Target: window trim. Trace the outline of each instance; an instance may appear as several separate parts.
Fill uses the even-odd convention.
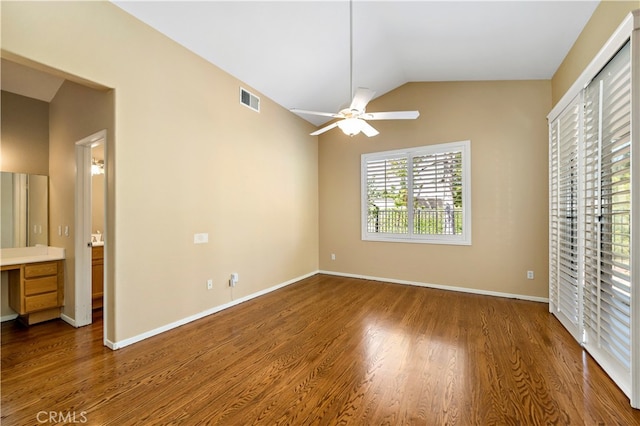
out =
[[[458,245],[471,245],[471,238],[472,234],[471,225],[471,145],[470,140],[452,142],[379,152],[361,154],[361,204],[360,208],[361,224],[361,240],[366,241],[393,242]],[[367,181],[367,163],[372,160],[379,160],[401,156],[405,156],[409,159],[419,155],[426,155],[453,151],[462,151],[462,208],[463,214],[462,233],[454,235],[431,234],[415,235],[411,231],[407,234],[375,233],[367,231],[368,204]],[[413,175],[409,173],[408,180],[412,186]],[[409,212],[413,211],[413,207],[408,207]]]

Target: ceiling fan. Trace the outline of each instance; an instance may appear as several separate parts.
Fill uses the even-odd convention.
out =
[[[376,129],[366,121],[369,120],[416,119],[419,115],[419,111],[395,111],[367,113],[366,106],[373,97],[375,92],[369,89],[363,88],[358,88],[349,107],[344,109],[337,113],[331,113],[294,109],[290,110],[297,113],[326,116],[341,119],[330,124],[310,134],[314,136],[318,135],[338,126],[343,132],[349,136],[353,136],[361,132],[370,137],[380,134]]]
[[[316,136],[334,128],[339,127],[347,136],[354,136],[361,132],[370,137],[378,135],[380,133],[366,121],[369,120],[384,120],[407,119],[416,119],[419,115],[419,111],[398,111],[367,113],[366,106],[375,94],[375,91],[365,88],[358,88],[354,95],[353,93],[353,7],[352,0],[349,3],[350,27],[350,94],[353,94],[353,99],[349,107],[343,109],[337,113],[333,113],[294,109],[289,110],[295,113],[325,116],[340,119],[310,134],[312,136]]]

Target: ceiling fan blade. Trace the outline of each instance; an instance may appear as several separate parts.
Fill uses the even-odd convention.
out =
[[[383,120],[406,119],[415,119],[419,117],[419,111],[392,111],[388,112],[384,112],[366,113],[360,117],[368,120]]]
[[[351,104],[349,108],[350,110],[365,111],[366,106],[373,97],[375,95],[375,91],[365,88],[358,88],[355,93]]]
[[[303,114],[316,115],[331,117],[335,118],[339,118],[343,117],[341,114],[335,113],[322,112],[305,110],[297,109],[293,108],[295,109],[290,109],[291,112],[299,114]]]
[[[361,131],[368,137],[372,137],[378,135],[379,133],[376,129],[366,122],[361,120]]]
[[[338,126],[339,121],[337,121],[335,122],[330,124],[312,133],[309,134],[312,136],[316,136],[321,134]]]

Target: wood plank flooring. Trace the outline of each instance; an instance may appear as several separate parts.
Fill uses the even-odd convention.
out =
[[[2,323],[1,380],[1,425],[30,425],[73,422],[94,425],[218,424],[223,425],[325,425],[342,424],[365,425],[640,425],[640,411],[632,410],[626,397],[548,312],[545,304],[322,275],[317,275],[277,291],[117,351],[103,347],[101,321],[77,330],[58,320],[26,328],[14,322]]]

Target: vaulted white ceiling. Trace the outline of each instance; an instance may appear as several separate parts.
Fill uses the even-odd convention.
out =
[[[434,81],[550,79],[598,5],[599,1],[431,1],[353,0],[353,88],[366,87],[375,90],[379,96],[407,82]],[[116,5],[244,82],[286,108],[336,112],[350,102],[350,4],[347,0],[321,1],[237,1],[113,1]],[[303,116],[316,125],[324,123],[326,117]]]
[[[597,1],[376,1],[354,0],[353,5],[353,86],[374,89],[379,96],[407,82],[432,81],[550,79],[598,5]],[[259,91],[284,107],[335,112],[350,101],[349,1],[299,1],[206,1],[194,2],[172,1],[114,1],[118,6]],[[305,117],[318,125],[325,121],[322,117]]]

